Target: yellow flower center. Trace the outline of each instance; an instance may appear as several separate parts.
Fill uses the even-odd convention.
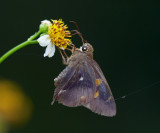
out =
[[[55,45],[61,49],[66,49],[67,45],[70,45],[71,41],[72,40],[67,38],[70,37],[71,37],[71,32],[66,30],[68,28],[66,24],[65,26],[64,23],[61,19],[57,20],[52,20],[52,24],[48,31],[48,33],[51,39],[51,42],[55,44],[53,45]]]

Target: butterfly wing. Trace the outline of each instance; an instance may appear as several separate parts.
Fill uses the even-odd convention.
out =
[[[74,63],[74,66],[71,62],[70,65],[66,67],[55,81],[56,88],[54,93],[53,102],[56,101],[63,104],[67,106],[73,107],[81,105],[84,105],[91,101],[92,98],[93,100],[94,94],[96,91],[96,86],[94,69],[85,61],[81,62]]]
[[[105,78],[102,71],[101,70],[98,64],[93,60],[89,60],[89,64],[91,65],[94,70],[95,75],[96,79],[97,86],[96,88],[96,92],[93,99],[87,104],[84,106],[86,107],[93,111],[93,112],[106,116],[112,116],[116,115],[116,106],[115,101],[113,97],[112,93],[106,79]]]
[[[88,108],[94,112],[105,116],[114,116],[116,113],[116,106],[112,93],[108,84],[98,64],[91,58],[89,58],[85,55],[80,53],[81,54],[77,56],[82,58],[78,58],[79,60],[75,57],[75,61],[74,59],[72,63],[71,61],[69,64],[60,74],[55,80],[55,84],[56,88],[55,90],[52,104],[56,101],[70,107],[73,107],[82,105]]]

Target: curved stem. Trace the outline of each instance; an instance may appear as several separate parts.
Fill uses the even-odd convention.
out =
[[[26,41],[18,45],[10,50],[2,56],[0,58],[0,64],[7,58],[14,53],[20,49],[30,44],[36,44],[39,42],[36,40],[32,40],[34,41],[27,40],[29,41]],[[36,35],[37,35],[37,34],[36,33]],[[34,35],[33,34],[33,36],[34,36]]]
[[[40,29],[38,32],[37,32],[29,38],[28,37],[28,41],[31,41],[40,35],[41,31]]]
[[[14,53],[20,49],[30,44],[34,44],[38,43],[37,40],[32,40],[34,39],[40,35],[42,31],[40,30],[33,35],[26,41],[18,45],[10,50],[2,56],[0,58],[0,64],[7,58]]]

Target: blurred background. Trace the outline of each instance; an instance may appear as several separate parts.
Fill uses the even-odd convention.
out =
[[[84,107],[70,108],[64,106],[56,103],[51,107],[52,98],[55,87],[53,81],[65,67],[62,62],[58,49],[53,58],[44,58],[43,56],[45,49],[38,45],[31,45],[24,48],[17,52],[0,65],[0,133],[34,133],[69,132],[86,133],[90,132],[131,133],[143,133],[160,132],[159,124],[160,113],[160,98],[159,100],[160,86],[160,61],[159,46],[160,42],[159,33],[160,29],[159,4],[150,0],[131,1],[123,0],[100,0],[96,1],[86,0],[44,0],[29,0],[25,1],[19,0],[6,0],[1,2],[1,6],[0,11],[1,19],[0,23],[1,29],[0,56],[16,45],[24,41],[31,35],[35,33],[38,29],[40,22],[45,19],[57,19],[62,18],[64,22],[69,25],[70,30],[77,28],[71,23],[69,23],[70,19],[78,23],[81,32],[86,40],[94,46],[94,59],[98,62],[106,77],[110,86],[115,99],[120,97],[126,95],[126,99],[120,99],[116,100],[117,108],[117,115],[111,118],[100,116],[93,113]],[[82,46],[79,36],[74,36],[72,40],[77,47]]]

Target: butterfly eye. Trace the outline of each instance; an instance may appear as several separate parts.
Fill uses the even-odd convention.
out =
[[[82,46],[82,50],[84,51],[87,51],[87,46]]]

